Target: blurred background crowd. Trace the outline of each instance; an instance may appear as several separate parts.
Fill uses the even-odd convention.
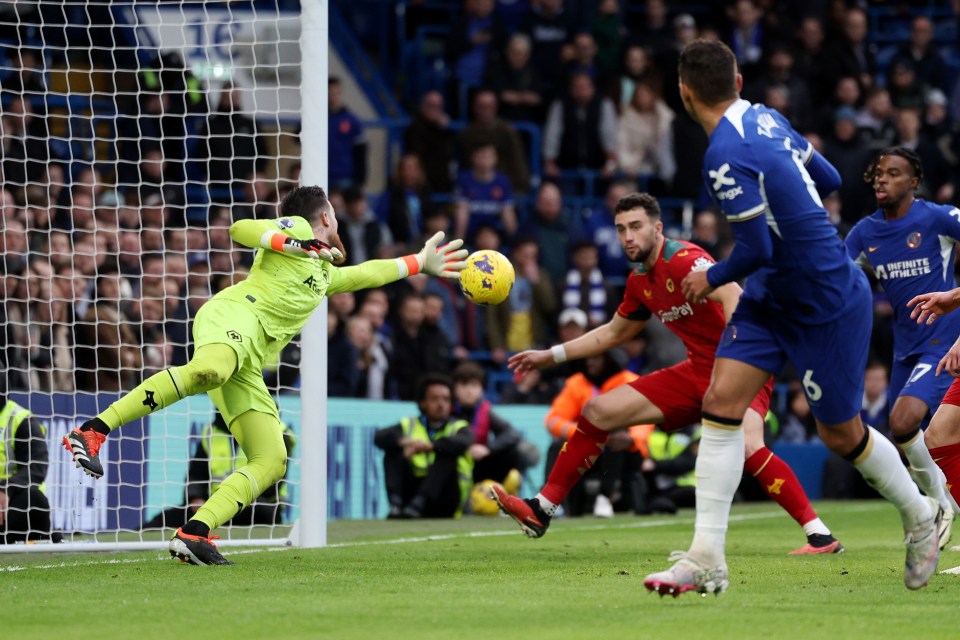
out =
[[[700,170],[707,139],[678,102],[676,66],[680,48],[697,37],[723,40],[735,51],[744,77],[743,97],[777,108],[840,170],[844,186],[824,202],[841,235],[874,206],[873,193],[861,177],[875,150],[897,143],[917,150],[925,167],[921,196],[943,203],[959,202],[960,104],[957,1],[885,3],[747,0],[711,3],[609,0],[418,0],[406,2],[331,3],[353,25],[375,8],[395,22],[395,42],[371,44],[358,25],[357,40],[371,58],[417,52],[404,73],[383,79],[407,114],[393,119],[399,150],[389,156],[385,185],[375,188],[369,174],[385,159],[371,148],[369,133],[378,123],[359,118],[351,104],[353,83],[332,75],[329,81],[329,188],[351,264],[410,253],[437,229],[466,238],[470,247],[502,250],[514,263],[518,278],[507,303],[477,308],[446,281],[416,277],[372,292],[333,295],[329,301],[329,392],[334,396],[412,400],[416,378],[425,373],[448,373],[467,358],[486,367],[486,396],[501,402],[549,404],[569,377],[587,367],[574,362],[516,381],[504,367],[508,354],[569,339],[605,321],[615,312],[629,268],[618,242],[611,212],[617,198],[638,189],[661,197],[668,234],[692,240],[721,260],[731,246],[731,231],[705,197]],[[96,46],[116,36],[107,2],[68,17],[65,7],[5,2],[0,9],[0,170],[0,255],[0,342],[12,388],[42,391],[114,391],[129,388],[146,375],[188,359],[192,318],[209,296],[245,276],[253,255],[232,245],[227,229],[235,219],[276,217],[279,200],[300,181],[298,127],[280,136],[250,109],[239,84],[219,82],[215,93],[175,52],[145,58],[123,47]],[[654,320],[618,357],[617,366],[641,374],[683,359],[683,347]],[[802,442],[813,435],[809,410],[787,371],[778,386],[779,434]],[[876,294],[873,377],[864,407],[880,408],[891,349],[889,303]],[[295,340],[266,374],[277,390],[297,389],[299,349]]]

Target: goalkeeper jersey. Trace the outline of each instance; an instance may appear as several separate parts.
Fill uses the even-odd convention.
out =
[[[399,270],[394,260],[372,260],[357,266],[339,268],[325,261],[264,249],[259,249],[247,279],[216,294],[213,300],[229,300],[252,305],[265,333],[284,345],[297,335],[325,295],[379,286],[399,279]],[[278,231],[299,240],[307,240],[315,237],[310,224],[303,217],[286,217],[273,220],[244,220],[236,223],[231,233],[237,242],[252,247],[260,247],[260,237],[269,230]]]

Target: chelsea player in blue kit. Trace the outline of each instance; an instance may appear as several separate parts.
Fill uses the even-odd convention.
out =
[[[822,205],[821,196],[839,187],[839,174],[778,112],[739,99],[742,82],[733,52],[723,43],[699,40],[685,46],[679,61],[680,93],[686,110],[703,127],[710,139],[703,166],[707,187],[734,229],[736,243],[729,257],[704,271],[690,272],[680,285],[690,302],[699,303],[719,286],[750,276],[717,350],[712,379],[703,401],[701,444],[696,465],[696,517],[693,543],[668,570],[648,575],[644,583],[649,590],[676,596],[687,591],[721,593],[729,584],[725,553],[725,540],[731,501],[739,484],[744,458],[743,418],[747,407],[771,374],[779,374],[789,360],[797,370],[822,440],[831,450],[851,461],[871,486],[898,508],[906,534],[905,586],[914,590],[926,586],[939,558],[938,528],[942,513],[936,501],[923,496],[906,471],[892,442],[859,421],[872,319],[871,295],[866,277],[852,261]]]
[[[934,376],[936,367],[960,333],[960,315],[949,315],[933,325],[918,324],[911,318],[907,303],[921,293],[952,290],[955,286],[955,243],[960,241],[960,211],[951,206],[936,205],[913,196],[923,177],[921,162],[915,151],[902,147],[893,147],[882,151],[867,169],[864,177],[874,188],[880,210],[858,222],[846,238],[847,249],[853,259],[869,265],[890,300],[894,315],[894,358],[888,397],[895,398],[890,415],[891,436],[908,460],[911,474],[925,494],[937,500],[944,512],[939,534],[941,550],[948,543],[954,512],[943,473],[933,461],[920,428],[932,410],[936,410],[952,381],[951,376]]]

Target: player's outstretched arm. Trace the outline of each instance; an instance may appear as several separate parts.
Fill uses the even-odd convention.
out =
[[[613,318],[607,323],[598,327],[575,339],[544,350],[528,350],[513,355],[508,361],[508,369],[521,376],[532,370],[544,368],[570,360],[580,359],[600,354],[625,342],[638,333],[646,325],[645,321],[630,320],[618,314],[614,314]]]
[[[459,279],[460,273],[466,266],[465,259],[469,253],[462,248],[463,240],[456,239],[442,246],[444,232],[438,232],[434,236],[427,240],[424,247],[419,253],[392,259],[370,260],[359,265],[331,270],[331,282],[328,290],[328,294],[379,287],[403,278],[422,273],[450,279]]]
[[[960,287],[950,291],[925,293],[917,296],[907,302],[907,307],[912,309],[911,316],[919,324],[931,325],[937,317],[950,313],[960,307]]]
[[[286,234],[282,230],[292,228],[299,220],[292,218],[284,218],[276,220],[241,220],[234,223],[230,228],[229,232],[235,242],[251,248],[261,248],[297,257],[323,260],[333,262],[343,257],[338,249],[314,238],[297,239]]]

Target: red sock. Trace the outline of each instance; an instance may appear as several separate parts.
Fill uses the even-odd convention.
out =
[[[596,460],[608,438],[608,433],[594,425],[582,416],[579,416],[576,430],[562,448],[553,466],[546,483],[540,493],[553,504],[561,504],[565,497]]]
[[[960,443],[957,443],[949,445],[930,449],[931,456],[936,463],[942,470],[946,477],[946,486],[955,500],[960,501]]]
[[[793,518],[802,526],[818,517],[802,486],[792,470],[786,463],[767,448],[763,447],[753,454],[745,463],[745,469],[758,480],[767,495],[781,506]]]

